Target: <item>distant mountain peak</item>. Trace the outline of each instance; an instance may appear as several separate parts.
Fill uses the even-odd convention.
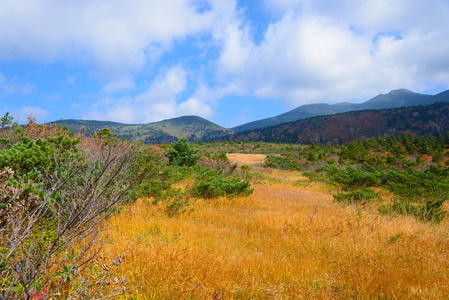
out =
[[[439,102],[428,105],[424,105],[387,109],[376,109],[353,111],[337,114],[325,116],[319,116],[294,122],[285,123],[270,127],[241,132],[237,132],[227,137],[228,140],[239,141],[249,141],[247,140],[281,143],[295,143],[306,144],[312,141],[318,144],[336,144],[347,143],[352,140],[362,139],[381,136],[385,134],[400,135],[404,133],[417,135],[438,134],[447,134],[449,126],[449,105],[446,100],[446,103]]]
[[[215,136],[229,134],[230,131],[210,121],[198,116],[184,116],[146,124],[127,124],[105,121],[75,120],[61,120],[55,121],[58,125],[67,127],[76,133],[80,132],[80,127],[85,126],[87,130],[87,134],[100,131],[101,128],[107,126],[111,132],[118,133],[118,137],[133,140],[141,140],[148,144],[153,142],[164,143],[174,142],[181,138],[185,137],[190,141],[197,141],[203,138],[212,138]]]
[[[405,93],[410,93],[414,94],[415,93],[407,89],[401,88],[403,89],[398,89],[390,91],[390,94]]]
[[[234,131],[238,132],[273,126],[285,123],[322,115],[329,115],[351,111],[371,109],[381,109],[396,108],[423,105],[429,105],[436,102],[449,102],[449,91],[443,92],[437,95],[427,95],[413,92],[403,88],[390,91],[388,94],[380,94],[369,100],[363,103],[351,103],[345,102],[332,105],[320,104],[309,104],[300,106],[280,115],[248,123],[232,128]]]

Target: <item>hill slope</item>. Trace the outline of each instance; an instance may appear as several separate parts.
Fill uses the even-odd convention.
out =
[[[212,138],[215,136],[222,136],[231,132],[231,131],[198,116],[185,116],[147,124],[126,124],[114,122],[104,121],[76,120],[59,120],[54,122],[61,126],[65,126],[76,133],[80,132],[85,126],[87,134],[98,132],[106,126],[114,133],[118,133],[118,138],[125,138],[129,140],[141,140],[147,143],[167,143],[174,142],[181,138],[185,137],[190,141],[196,141],[202,138]]]
[[[312,141],[322,144],[346,143],[351,140],[379,136],[386,134],[400,134],[406,132],[410,132],[418,135],[435,134],[441,133],[443,135],[449,132],[449,104],[440,102],[425,106],[416,106],[410,107],[379,110],[372,110],[354,111],[331,115],[315,117],[265,128],[242,132],[235,133],[225,138],[227,140],[247,140],[273,142],[309,143]]]
[[[232,128],[232,131],[239,132],[267,127],[317,116],[324,115],[330,115],[338,113],[360,110],[371,109],[383,109],[424,105],[429,105],[436,102],[449,102],[449,90],[436,95],[428,95],[415,93],[404,89],[399,89],[386,94],[381,94],[375,97],[370,100],[360,104],[347,102],[330,105],[328,104],[315,104],[303,105],[285,113],[277,116],[256,121],[245,124]]]

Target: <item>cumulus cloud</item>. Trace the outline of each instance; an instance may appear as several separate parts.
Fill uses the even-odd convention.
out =
[[[16,1],[0,1],[0,59],[26,59],[37,62],[48,62],[68,60],[77,61],[91,66],[91,76],[114,80],[118,80],[142,68],[153,54],[161,49],[167,50],[173,41],[206,29],[210,26],[211,19],[209,11],[198,11],[196,6],[187,0],[136,0],[131,3],[119,0],[83,1],[67,2],[40,0],[20,0]],[[115,87],[130,87],[130,84],[115,83]]]
[[[342,91],[352,89],[358,79],[371,77],[367,72],[372,66],[370,59],[371,44],[369,40],[358,36],[350,30],[336,26],[330,20],[323,18],[300,18],[294,15],[286,15],[283,19],[269,27],[265,35],[265,40],[254,52],[247,68],[246,80],[245,84],[253,86],[256,95],[268,98],[281,98],[294,104],[305,96],[308,101],[323,101],[319,98],[330,93],[329,89],[334,90],[338,96]]]
[[[250,28],[246,23],[242,11],[237,7],[237,3],[234,1],[213,1],[214,12],[218,12],[214,16],[214,25],[212,28],[212,35],[214,39],[219,46],[220,50],[220,55],[217,66],[219,76],[235,75],[243,70],[245,62],[248,58],[253,47],[253,43],[250,34]]]
[[[214,114],[209,102],[194,98],[190,98],[186,101],[182,101],[179,96],[185,89],[187,84],[187,71],[179,66],[175,66],[168,69],[158,76],[145,91],[133,97],[129,98],[116,99],[112,97],[105,97],[91,106],[91,111],[84,117],[102,120],[112,120],[125,123],[146,123],[158,121],[175,117],[182,115],[198,115],[204,117],[208,117]]]
[[[200,115],[203,117],[209,117],[213,115],[213,111],[211,107],[205,103],[198,99],[193,98],[189,98],[187,101],[180,103],[178,108],[181,115]]]
[[[336,102],[348,100],[364,100],[379,93],[398,88],[406,88],[416,91],[423,91],[440,86],[449,87],[449,58],[446,54],[449,50],[449,5],[443,1],[433,0],[429,3],[420,1],[356,1],[292,0],[265,0],[265,7],[282,13],[279,19],[268,26],[263,39],[258,47],[248,46],[242,74],[239,78],[239,84],[248,88],[259,98],[282,99],[288,108],[311,102]]]
[[[147,90],[136,97],[136,103],[141,107],[141,111],[139,113],[143,119],[147,122],[168,118],[176,116],[176,96],[186,88],[186,80],[187,73],[182,67],[173,67],[168,70],[151,85]]]
[[[185,101],[179,98],[179,94],[185,90],[187,83],[187,72],[181,67],[177,66],[169,69],[148,88],[145,92],[138,95],[135,100],[137,106],[141,108],[140,114],[142,119],[147,122],[157,121],[163,119],[171,118],[182,115],[198,115],[204,117],[210,117],[213,113],[210,103],[203,98],[190,98]]]
[[[83,114],[83,119],[93,120],[97,120],[112,121],[131,124],[132,123],[136,123],[137,117],[136,112],[139,111],[135,109],[132,104],[132,99],[128,98],[114,98],[107,96],[92,104],[90,107],[87,107],[88,111]]]
[[[339,1],[317,0],[266,0],[246,5],[264,5],[266,16],[262,22],[267,26],[260,32],[252,26],[253,17],[237,0],[134,0],[130,2],[118,0],[78,1],[32,0],[0,1],[0,61],[30,61],[40,67],[62,62],[69,66],[64,72],[66,81],[73,88],[86,88],[83,92],[99,100],[83,116],[99,119],[109,119],[129,123],[157,121],[185,114],[196,114],[206,117],[215,116],[215,110],[226,103],[226,98],[234,95],[280,100],[286,109],[313,102],[333,102],[363,100],[397,88],[406,88],[419,92],[449,86],[449,5],[446,0],[355,0]],[[31,94],[39,90],[30,80],[15,80],[13,73],[4,73],[0,78],[0,96]],[[184,63],[181,50],[170,51],[179,46],[187,49],[190,61]],[[89,80],[94,81],[95,91],[84,83]],[[61,93],[45,89],[51,95]],[[88,68],[89,74],[82,73]]]
[[[136,119],[136,113],[129,104],[130,103],[121,103],[118,105],[114,106],[108,111],[107,116],[107,120],[113,120],[117,122],[126,123],[134,123]]]

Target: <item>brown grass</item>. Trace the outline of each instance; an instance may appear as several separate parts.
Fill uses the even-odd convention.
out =
[[[266,157],[266,155],[262,154],[250,154],[232,153],[228,153],[227,156],[229,160],[233,163],[237,163],[240,167],[242,165],[252,166],[257,165],[261,165],[263,164]]]
[[[299,187],[276,184],[255,186],[254,194],[248,198],[224,199],[209,201],[197,200],[193,213],[170,218],[160,209],[141,200],[127,207],[110,220],[109,241],[104,250],[108,255],[126,254],[126,263],[121,272],[126,275],[128,281],[138,287],[134,295],[135,299],[445,299],[449,298],[449,221],[445,220],[437,226],[418,222],[411,218],[395,218],[379,216],[375,210],[346,207],[334,202],[331,195]]]

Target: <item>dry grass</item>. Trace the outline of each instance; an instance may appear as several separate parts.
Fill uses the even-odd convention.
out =
[[[257,165],[261,165],[263,164],[266,157],[266,155],[262,154],[250,154],[232,153],[228,153],[227,156],[229,160],[233,163],[237,163],[239,166],[244,165],[252,166]]]
[[[134,295],[135,299],[443,299],[449,298],[449,223],[447,219],[437,226],[420,223],[411,218],[393,218],[379,216],[375,210],[346,207],[334,202],[331,196],[324,193],[299,187],[276,184],[255,186],[255,193],[248,198],[222,199],[211,201],[197,201],[193,213],[170,218],[161,210],[140,200],[127,207],[110,221],[109,242],[105,247],[105,252],[112,256],[124,251],[127,263],[121,271],[131,283],[139,286]]]

